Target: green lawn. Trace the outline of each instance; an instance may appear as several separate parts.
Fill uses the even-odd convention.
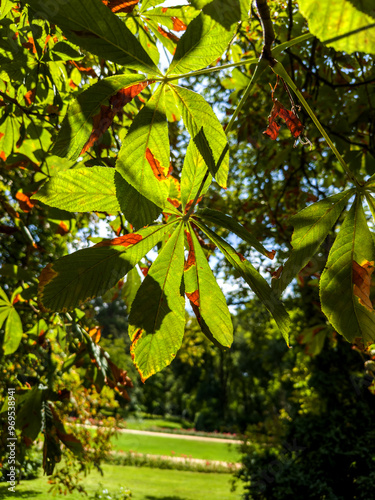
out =
[[[179,437],[168,438],[159,436],[139,435],[120,433],[118,437],[114,439],[114,446],[116,450],[128,451],[131,450],[135,452],[157,455],[179,456],[184,455],[188,457],[231,462],[240,462],[240,456],[237,445],[225,442],[221,443],[202,441],[180,439]]]
[[[145,467],[140,468],[103,465],[104,478],[96,470],[83,480],[82,484],[84,484],[89,495],[95,492],[101,482],[110,492],[118,490],[120,486],[129,487],[133,494],[132,500],[199,500],[203,499],[228,500],[240,500],[242,491],[239,487],[235,493],[230,493],[230,485],[231,477],[226,474],[204,473],[170,470],[153,469]],[[47,477],[41,477],[35,480],[26,481],[16,487],[16,493],[8,492],[7,487],[0,482],[0,499],[21,498],[26,499],[51,500],[51,495],[48,491]],[[77,494],[69,494],[65,496],[55,498],[63,500],[75,500],[87,498]]]
[[[182,429],[183,427],[181,423],[160,418],[150,419],[136,419],[130,418],[126,420],[126,428],[130,429],[139,430],[152,430],[152,428],[155,428]]]

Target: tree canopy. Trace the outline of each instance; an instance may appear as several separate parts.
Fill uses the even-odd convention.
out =
[[[191,0],[184,5],[164,5],[161,0],[103,0],[13,1],[1,1],[0,90],[0,201],[2,208],[0,315],[4,395],[7,387],[19,388],[17,426],[28,445],[43,427],[46,437],[43,467],[50,473],[58,457],[59,439],[76,454],[84,453],[80,441],[63,429],[64,399],[79,377],[86,389],[110,387],[123,399],[132,383],[123,367],[117,366],[101,346],[94,297],[110,302],[120,297],[125,304],[131,356],[143,382],[170,364],[178,354],[186,329],[192,333],[190,313],[195,315],[197,328],[219,349],[226,350],[233,344],[233,324],[228,304],[238,311],[255,298],[271,315],[287,345],[296,342],[288,309],[288,297],[296,291],[295,277],[313,303],[306,319],[306,336],[309,328],[314,342],[334,331],[366,353],[375,342],[374,292],[372,282],[375,258],[374,218],[375,214],[375,68],[375,10],[370,0],[332,0],[323,7],[318,0],[283,1],[249,0]],[[108,239],[97,232],[107,223]],[[31,411],[34,420],[30,427],[25,420]]]

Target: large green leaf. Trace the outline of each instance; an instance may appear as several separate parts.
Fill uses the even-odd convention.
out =
[[[184,123],[207,165],[210,171],[219,185],[225,188],[229,169],[229,163],[228,142],[222,126],[211,107],[203,97],[196,93],[185,88],[174,85],[171,87],[175,94],[177,104],[181,112]]]
[[[146,82],[145,76],[134,74],[126,74],[109,77],[101,80],[84,91],[77,98],[69,107],[67,114],[62,122],[62,126],[53,149],[53,154],[71,159],[78,158],[94,127],[93,122],[93,118],[99,114],[102,105],[107,105],[110,97],[114,95],[121,90]]]
[[[321,0],[299,0],[299,6],[302,14],[308,20],[310,31],[323,42],[331,40],[327,45],[332,47],[336,50],[350,53],[358,51],[375,54],[375,25],[374,18],[358,9],[355,6],[361,2],[358,0],[331,0],[322,4]],[[374,13],[374,8],[372,5],[372,13]]]
[[[345,219],[329,254],[327,264],[320,280],[320,294],[322,310],[334,328],[350,342],[360,342],[367,346],[375,341],[375,311],[368,296],[366,297],[366,278],[369,282],[367,291],[370,292],[371,273],[373,269],[375,257],[375,249],[373,240],[365,218],[360,197],[358,195]]]
[[[289,345],[289,330],[290,318],[283,305],[275,293],[270,287],[266,281],[244,257],[236,252],[228,243],[199,221],[195,220],[196,224],[220,250],[228,261],[239,273],[260,299],[273,316],[288,345]]]
[[[229,310],[224,295],[219,286],[211,270],[206,257],[191,227],[187,235],[189,247],[189,253],[184,272],[185,293],[199,314],[199,323],[203,320],[205,325],[214,339],[223,347],[230,347],[233,341],[233,327]]]
[[[354,190],[349,190],[329,197],[311,205],[292,217],[289,222],[294,226],[294,230],[291,242],[293,249],[291,254],[284,266],[281,275],[279,279],[273,279],[272,286],[277,293],[282,293],[291,281],[311,259],[318,250],[353,194]]]
[[[38,0],[28,0],[28,4],[35,9],[39,16],[47,19],[61,28],[67,38],[77,45],[107,60],[108,59],[125,67],[130,70],[138,70],[153,74],[160,74],[160,72],[139,42],[131,33],[122,21],[105,6],[101,0],[66,0],[58,2],[42,2]]]
[[[175,54],[167,73],[169,75],[175,75],[187,73],[204,68],[208,66],[222,56],[228,45],[233,37],[236,26],[231,26],[228,30],[213,18],[203,12],[190,22],[186,30],[178,42]]]
[[[190,140],[187,149],[181,175],[181,199],[183,210],[185,210],[185,208],[188,203],[193,201],[200,187],[207,170],[207,166],[203,158],[193,140]],[[209,187],[212,181],[212,176],[209,174],[201,192],[201,195],[205,194]]]
[[[185,318],[185,301],[180,291],[184,265],[184,237],[183,224],[179,224],[161,251],[158,257],[151,267],[133,302],[129,319],[129,335],[132,342],[131,347],[131,355],[143,381],[152,375],[171,363],[181,345],[184,332]]]
[[[126,181],[136,189],[140,194],[160,207],[164,207],[169,191],[169,183],[167,179],[170,161],[168,127],[165,114],[163,86],[161,84],[134,120],[123,142],[116,164],[116,168]]]
[[[90,248],[84,249],[63,257],[45,267],[40,276],[38,296],[42,309],[49,311],[60,311],[64,312],[72,309],[89,299],[101,295],[113,286],[131,269],[138,263],[140,259],[154,247],[170,230],[171,224],[150,226],[134,233],[111,240],[106,240]]]
[[[77,168],[60,172],[42,187],[32,198],[38,200],[47,205],[72,212],[82,212],[99,211],[113,213],[120,211],[120,207],[116,197],[115,174],[115,170],[111,168],[96,166],[91,168],[85,167]]]
[[[204,221],[213,223],[218,226],[227,229],[235,234],[248,243],[254,248],[268,258],[273,259],[275,252],[267,251],[261,243],[243,226],[239,223],[232,217],[228,215],[222,213],[216,210],[206,208],[196,212],[196,216],[201,217]]]

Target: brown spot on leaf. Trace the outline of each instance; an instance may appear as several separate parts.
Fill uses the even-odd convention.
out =
[[[245,262],[246,260],[246,259],[241,253],[237,252],[236,252],[241,261],[241,262]]]
[[[0,154],[0,159],[5,162],[7,157],[6,156],[4,151],[1,151]]]
[[[135,354],[134,353],[135,348],[142,335],[143,331],[142,329],[138,329],[135,333],[132,339],[132,342],[130,348],[130,353],[133,360],[134,361]]]
[[[26,213],[30,212],[33,207],[37,202],[36,200],[31,200],[28,195],[19,191],[20,192],[17,192],[15,197],[17,200],[22,211]]]
[[[187,239],[189,250],[188,257],[184,265],[184,270],[186,271],[192,266],[196,264],[196,259],[194,247],[192,237],[190,233],[186,231],[185,230],[185,234]]]
[[[112,246],[122,246],[127,247],[136,244],[143,239],[142,235],[135,233],[131,233],[111,240],[104,240],[101,242],[96,244],[95,247]]]
[[[372,303],[370,299],[371,276],[375,268],[374,266],[374,262],[365,261],[361,266],[357,262],[353,260],[352,268],[353,272],[352,275],[354,284],[353,289],[354,294],[359,298],[359,302],[364,306],[371,311],[374,311]]]
[[[138,4],[139,0],[103,0],[103,3],[110,8],[111,11],[115,13],[131,13],[137,4]]]
[[[195,290],[195,291],[191,293],[187,293],[186,291],[186,295],[190,301],[192,303],[196,306],[199,307],[200,305],[199,298],[200,300],[199,291],[200,290]]]
[[[72,60],[72,61],[69,62],[74,65],[81,73],[85,73],[93,77],[93,78],[97,78],[97,75],[95,71],[92,67],[87,68],[78,64],[77,62]]]
[[[185,213],[187,213],[189,210],[194,201],[193,198],[191,201],[190,199],[186,205],[185,209]],[[197,203],[197,204],[202,200],[203,196],[202,196],[198,198]]]
[[[178,208],[180,205],[180,201],[177,199],[167,198],[167,201],[173,205],[174,207]]]
[[[280,266],[278,269],[271,274],[273,280],[274,279],[279,279],[281,275],[283,268],[283,266]]]
[[[68,227],[64,221],[60,221],[60,222],[56,231],[56,234],[58,234],[62,236],[67,235],[65,234],[69,233],[69,229]]]
[[[102,105],[98,114],[93,117],[93,130],[88,140],[81,151],[80,155],[83,155],[106,131],[111,125],[115,116],[121,111],[123,107],[127,104],[147,86],[153,81],[145,81],[126,88],[123,88],[109,99],[110,106]]]
[[[176,31],[184,31],[187,29],[187,25],[182,21],[176,17],[172,16],[171,19],[173,23],[173,30]]]
[[[149,267],[148,267],[144,265],[140,265],[139,267],[143,275],[144,276],[146,277],[149,271]]]
[[[36,88],[35,88],[31,90],[30,90],[25,94],[24,98],[27,106],[29,106],[34,102],[36,93]]]
[[[162,9],[162,13],[166,13],[168,9],[167,7],[163,7]]]
[[[74,83],[72,79],[70,79],[69,82],[69,86],[74,89],[77,88],[77,85]]]
[[[36,53],[36,49],[34,41],[35,40],[31,37],[29,37],[28,40],[28,42],[22,43],[22,45],[25,49],[26,48],[32,52],[32,54],[34,54]]]
[[[167,179],[164,173],[164,168],[162,167],[160,163],[154,156],[149,148],[147,148],[146,151],[145,156],[147,160],[150,165],[153,172],[156,178],[160,181]]]
[[[171,40],[176,43],[179,41],[179,38],[175,35],[174,34],[169,32],[165,30],[160,26],[158,26],[158,30],[160,34],[166,38],[170,39]]]
[[[58,274],[53,268],[53,264],[51,263],[50,263],[43,269],[40,275],[39,280],[38,289],[38,293],[40,300],[39,307],[40,305],[41,310],[45,312],[50,311],[44,307],[43,304],[43,293],[45,286],[49,284]]]

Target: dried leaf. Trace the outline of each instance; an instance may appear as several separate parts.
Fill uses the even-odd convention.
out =
[[[270,114],[268,120],[269,120],[269,124],[267,128],[263,133],[269,136],[274,141],[278,136],[280,128],[276,121],[276,118],[279,117],[283,119],[294,137],[296,138],[300,136],[304,128],[301,122],[294,112],[288,110],[276,99],[273,100],[274,103]]]

